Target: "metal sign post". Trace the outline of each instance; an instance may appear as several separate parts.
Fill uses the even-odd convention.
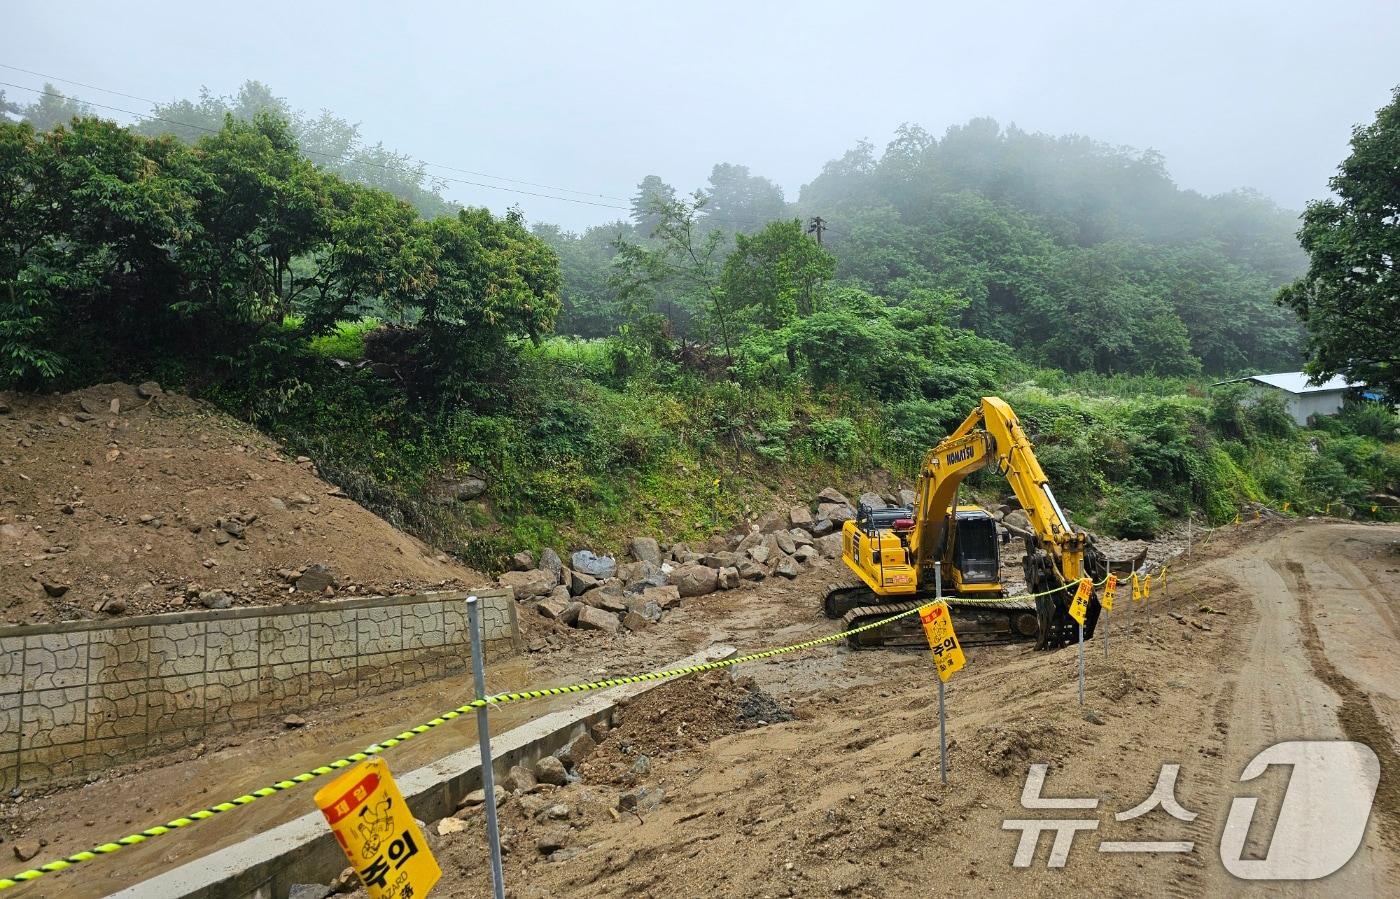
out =
[[[946,785],[948,771],[946,749],[946,723],[945,700],[945,686],[943,678],[939,676],[938,682],[939,743],[940,747],[940,775],[942,784]],[[935,575],[936,601],[942,602],[941,562],[935,562]]]
[[[486,813],[486,826],[490,851],[492,882],[495,899],[504,899],[505,892],[504,888],[493,771],[487,706],[483,705],[476,710],[477,717],[482,778]],[[479,599],[475,596],[469,596],[467,602],[474,680],[478,698],[486,697],[482,643],[483,633],[480,624]]]
[[[1084,624],[1078,624],[1078,695],[1079,703],[1082,707],[1084,703],[1085,666],[1084,645]]]

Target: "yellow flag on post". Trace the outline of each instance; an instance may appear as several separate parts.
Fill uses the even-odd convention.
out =
[[[1150,597],[1150,593],[1152,584],[1152,575],[1148,573],[1144,575],[1142,582],[1142,598],[1147,601]]]
[[[1077,589],[1071,602],[1068,610],[1070,617],[1082,626],[1086,622],[1089,597],[1092,592],[1092,581],[1088,578],[1081,578]]]
[[[965,656],[953,628],[947,602],[939,601],[920,608],[919,613],[936,665],[938,675],[941,681],[946,682],[965,665]]]
[[[1159,574],[1159,590],[1165,591],[1167,580],[1167,566],[1164,565]]]
[[[1143,594],[1141,582],[1138,574],[1135,570],[1131,576],[1131,597],[1134,602],[1141,601]]]
[[[1116,589],[1118,581],[1117,576],[1113,574],[1109,574],[1106,579],[1101,601],[1101,606],[1104,611],[1111,612],[1113,607],[1113,603],[1116,597]]]

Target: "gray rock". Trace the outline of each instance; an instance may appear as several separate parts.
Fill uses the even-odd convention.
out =
[[[603,631],[610,634],[616,634],[620,626],[620,620],[618,615],[600,608],[586,605],[580,609],[576,626],[581,629]]]
[[[700,552],[688,551],[677,561],[680,564],[685,564],[700,563],[705,554]]]
[[[571,813],[569,806],[561,803],[557,803],[545,809],[544,817],[554,820],[565,820],[569,818]]]
[[[684,557],[691,551],[687,543],[681,542],[677,542],[670,547],[669,555],[672,560],[678,562],[683,562],[687,560]]]
[[[555,600],[565,605],[572,599],[570,589],[561,584],[555,586],[550,592],[546,598]]]
[[[843,541],[841,534],[829,534],[818,538],[814,542],[814,547],[823,558],[834,559],[841,557]]]
[[[748,549],[748,555],[753,562],[761,564],[768,562],[771,554],[770,548],[766,545],[761,544]]]
[[[52,598],[59,598],[66,594],[70,588],[69,584],[48,580],[43,580],[41,585],[46,594]]]
[[[1003,522],[1008,525],[1023,530],[1030,530],[1031,526],[1027,514],[1021,509],[1014,509],[1006,514],[1003,519]]]
[[[609,585],[596,588],[581,596],[580,600],[587,606],[619,615],[625,613],[628,607],[627,598],[622,589],[615,585]]]
[[[536,567],[533,553],[526,551],[521,551],[512,555],[510,562],[511,571],[529,571]]]
[[[539,569],[549,571],[555,574],[556,578],[556,582],[562,583],[564,566],[562,561],[557,552],[551,548],[544,548],[541,553],[538,567]]]
[[[655,576],[662,574],[660,565],[645,561],[638,561],[622,565],[618,569],[617,576],[622,582],[625,588],[630,588],[635,585],[653,586],[659,585]],[[661,577],[660,584],[664,584],[665,580]],[[638,590],[643,588],[639,586]]]
[[[144,399],[152,399],[163,395],[163,390],[157,382],[153,381],[144,381],[135,388],[138,396]]]
[[[774,567],[774,574],[780,576],[790,579],[795,578],[798,574],[798,568],[796,562],[789,558],[784,558],[777,563]]]
[[[216,525],[226,533],[235,538],[243,538],[246,532],[246,528],[243,522],[232,518],[217,520]]]
[[[652,623],[645,618],[635,610],[629,610],[622,616],[621,623],[622,629],[634,632],[643,630],[648,627]]]
[[[538,603],[535,608],[540,614],[549,619],[558,619],[570,603],[566,601],[561,601],[551,597],[543,600]]]
[[[791,535],[786,531],[778,531],[772,535],[779,550],[783,553],[789,555],[793,554],[796,550],[796,545]]]
[[[570,832],[564,828],[549,831],[537,838],[536,843],[537,850],[542,854],[549,855],[565,849],[568,843]]]
[[[681,595],[677,586],[671,585],[657,587],[648,587],[642,592],[640,597],[643,603],[655,602],[661,610],[666,610],[681,606]]]
[[[613,577],[617,571],[616,560],[608,556],[599,556],[588,550],[579,550],[572,554],[570,567],[576,571],[585,573],[596,578],[606,578]]]
[[[719,590],[728,590],[736,588],[740,582],[739,571],[737,567],[732,566],[729,566],[718,569],[717,586]]]
[[[678,568],[669,575],[670,581],[678,590],[681,597],[690,597],[703,595],[713,592],[717,586],[718,576],[716,569],[697,563],[687,563]]]
[[[444,486],[444,491],[450,498],[459,502],[467,502],[478,498],[485,493],[488,485],[482,478],[470,477],[459,481],[450,482]]]
[[[759,532],[767,534],[788,527],[787,517],[777,511],[764,514],[756,523]]]
[[[734,547],[735,554],[743,555],[750,549],[763,543],[764,535],[755,530],[745,535]]]
[[[582,602],[575,600],[567,605],[559,614],[556,620],[567,625],[575,625],[582,610],[585,606]]]
[[[817,504],[831,503],[849,505],[851,501],[833,487],[827,487],[820,491],[816,498]]]
[[[571,572],[571,580],[569,588],[572,595],[579,596],[586,593],[599,585],[599,580],[591,576],[581,572]]]
[[[498,579],[501,586],[511,588],[517,600],[526,601],[547,595],[558,583],[556,576],[551,572],[541,569],[525,571],[512,571],[503,573]]]
[[[644,777],[651,775],[652,768],[650,758],[644,754],[639,754],[634,761],[631,769],[633,773],[639,776]]]
[[[324,592],[325,588],[336,586],[336,580],[332,572],[326,565],[316,564],[307,568],[296,581],[295,586],[299,592],[316,593]]]
[[[658,542],[652,537],[634,537],[630,542],[629,551],[633,559],[639,562],[646,562],[659,567],[662,561],[660,548]]]
[[[590,734],[585,732],[571,740],[555,754],[567,769],[574,769],[592,753],[597,745]]]
[[[809,527],[813,524],[814,520],[812,513],[809,507],[804,505],[792,507],[789,512],[789,522],[792,528],[800,528],[805,529]]]
[[[872,509],[883,509],[887,505],[884,499],[880,494],[872,492],[864,492],[859,497],[857,502],[861,505],[865,505]]]
[[[807,531],[799,529],[793,529],[788,532],[793,541],[796,546],[809,546],[813,544],[813,540],[811,535]]]
[[[753,581],[759,581],[763,580],[767,577],[768,573],[764,566],[753,561],[748,561],[741,564],[738,569],[739,577],[744,580]]]
[[[701,558],[700,563],[712,568],[718,569],[737,565],[739,561],[739,557],[737,553],[729,551],[722,551],[707,553]]]
[[[509,789],[519,792],[528,792],[536,787],[537,780],[533,772],[526,768],[518,765],[511,767],[506,776],[505,781]]]
[[[819,506],[817,515],[819,520],[829,521],[834,526],[838,526],[844,522],[855,518],[855,510],[848,504],[837,504],[827,503]]]
[[[810,532],[814,538],[832,533],[836,529],[834,524],[829,520],[822,519],[815,521],[811,528]]]
[[[797,548],[793,556],[799,563],[809,563],[820,555],[819,551],[813,546],[809,545],[805,545]]]
[[[915,491],[905,488],[898,491],[899,504],[904,507],[913,507],[918,499]]]
[[[544,756],[535,763],[533,774],[539,783],[561,786],[565,785],[568,781],[566,768],[559,759],[552,756]]]
[[[198,602],[206,608],[214,610],[222,610],[231,608],[233,604],[232,599],[226,592],[219,590],[210,590],[199,593],[198,598]]]

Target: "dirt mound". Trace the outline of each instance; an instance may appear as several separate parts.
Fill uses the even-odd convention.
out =
[[[9,624],[169,611],[190,607],[306,602],[313,597],[387,593],[471,585],[487,580],[392,527],[319,478],[310,459],[286,457],[274,441],[198,401],[163,393],[154,385],[107,384],[65,395],[12,397],[0,421],[0,602]]]

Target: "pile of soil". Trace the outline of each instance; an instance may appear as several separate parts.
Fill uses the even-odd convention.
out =
[[[273,440],[198,401],[162,392],[158,386],[114,383],[62,395],[6,397],[0,413],[0,610],[9,624],[153,613],[192,607],[306,602],[317,597],[397,593],[421,589],[447,589],[483,583],[488,579],[398,531],[319,478],[311,459],[287,456]]]

